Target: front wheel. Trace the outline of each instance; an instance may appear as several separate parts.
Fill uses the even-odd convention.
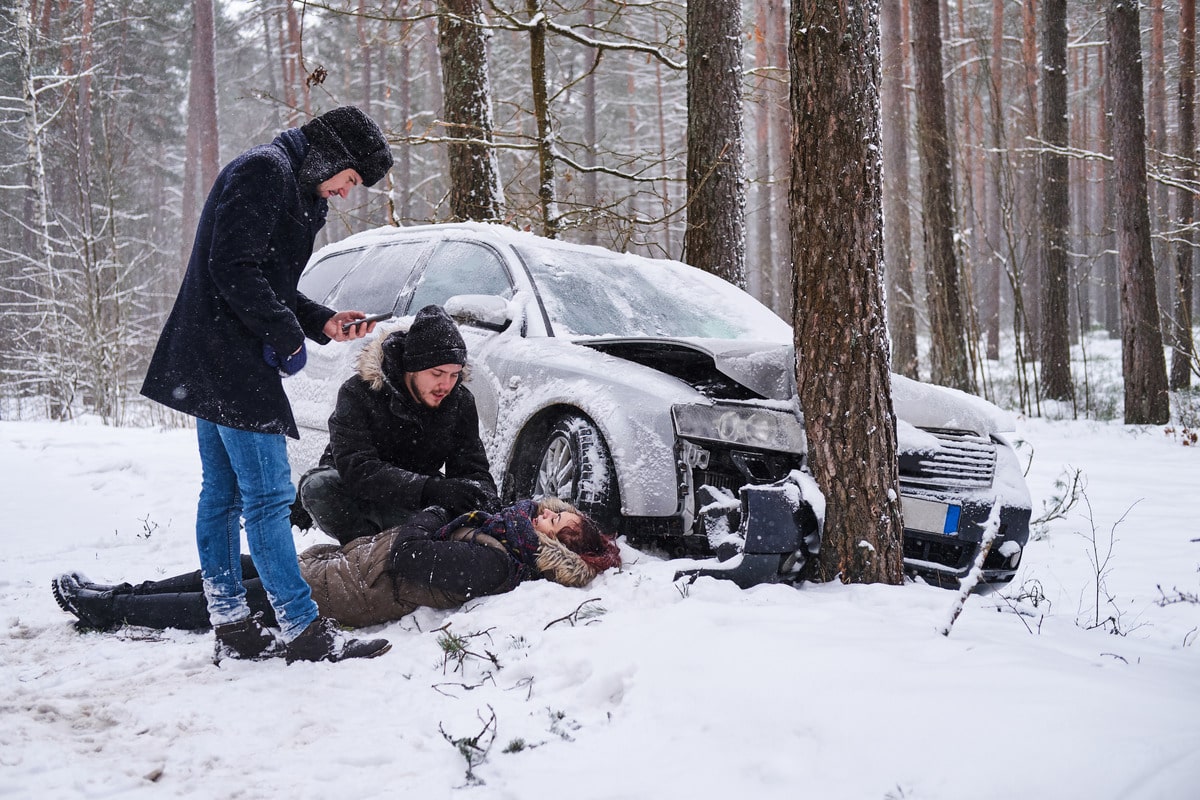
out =
[[[529,486],[530,496],[537,498],[552,496],[565,500],[595,519],[607,530],[615,532],[619,518],[619,495],[611,456],[600,432],[590,420],[578,415],[564,415],[550,427],[540,448],[533,450],[539,453]]]

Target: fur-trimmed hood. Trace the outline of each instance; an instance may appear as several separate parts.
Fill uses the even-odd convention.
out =
[[[355,372],[373,391],[381,391],[386,385],[395,393],[399,393],[401,387],[393,380],[389,381],[384,369],[384,342],[389,336],[393,335],[398,331],[387,331],[367,342],[358,355],[355,364]],[[462,385],[469,378],[470,366],[465,364],[458,385]],[[406,335],[403,331],[399,331],[402,336]]]

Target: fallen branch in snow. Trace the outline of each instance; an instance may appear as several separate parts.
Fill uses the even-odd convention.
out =
[[[950,618],[940,631],[943,636],[948,636],[953,625],[961,613],[968,597],[981,580],[983,573],[983,565],[998,534],[1000,523],[1000,511],[1001,505],[999,498],[995,498],[988,518],[985,523],[983,535],[978,553],[970,571],[960,583],[960,592],[952,609]]]
[[[542,630],[547,630],[553,625],[564,621],[569,622],[573,627],[579,621],[582,610],[588,603],[599,602],[602,598],[591,598],[582,602],[574,611],[569,614],[551,621]],[[589,614],[584,616],[589,616],[593,613],[600,613],[604,609],[599,609],[595,611],[590,610]]]
[[[466,778],[469,785],[482,785],[483,781],[474,774],[474,769],[485,761],[495,738],[497,721],[494,709],[489,705],[490,718],[486,720],[479,716],[480,720],[484,722],[484,726],[479,733],[472,737],[451,738],[439,722],[439,729],[444,739],[457,749],[467,762]]]
[[[438,629],[442,634],[438,639],[438,644],[443,652],[443,674],[450,660],[456,661],[455,673],[462,669],[465,661],[470,657],[490,661],[498,671],[501,666],[496,656],[486,649],[483,656],[468,649],[468,640],[481,636],[487,636],[490,642],[491,628],[465,636],[461,636],[448,630],[448,624]]]

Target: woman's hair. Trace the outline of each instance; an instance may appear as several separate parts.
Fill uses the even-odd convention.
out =
[[[549,510],[557,513],[569,512],[579,516],[579,522],[567,521],[559,531],[557,537],[562,544],[576,554],[597,571],[620,566],[621,562],[619,550],[611,538],[604,533],[596,521],[567,502],[555,497],[547,497],[538,502],[538,511]]]

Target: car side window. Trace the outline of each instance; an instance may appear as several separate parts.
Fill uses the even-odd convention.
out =
[[[352,271],[337,286],[326,304],[337,310],[357,309],[369,314],[395,311],[398,302],[415,269],[429,249],[428,241],[410,240],[372,246],[356,253],[357,261],[351,267]]]
[[[316,302],[328,305],[333,287],[359,264],[365,251],[356,250],[338,253],[322,259],[307,269],[299,282],[299,290],[307,297]]]
[[[513,287],[507,271],[500,257],[492,248],[478,243],[465,241],[442,241],[429,259],[409,304],[409,313],[413,313],[430,304],[442,305],[452,296],[463,294],[483,294],[512,298]]]

